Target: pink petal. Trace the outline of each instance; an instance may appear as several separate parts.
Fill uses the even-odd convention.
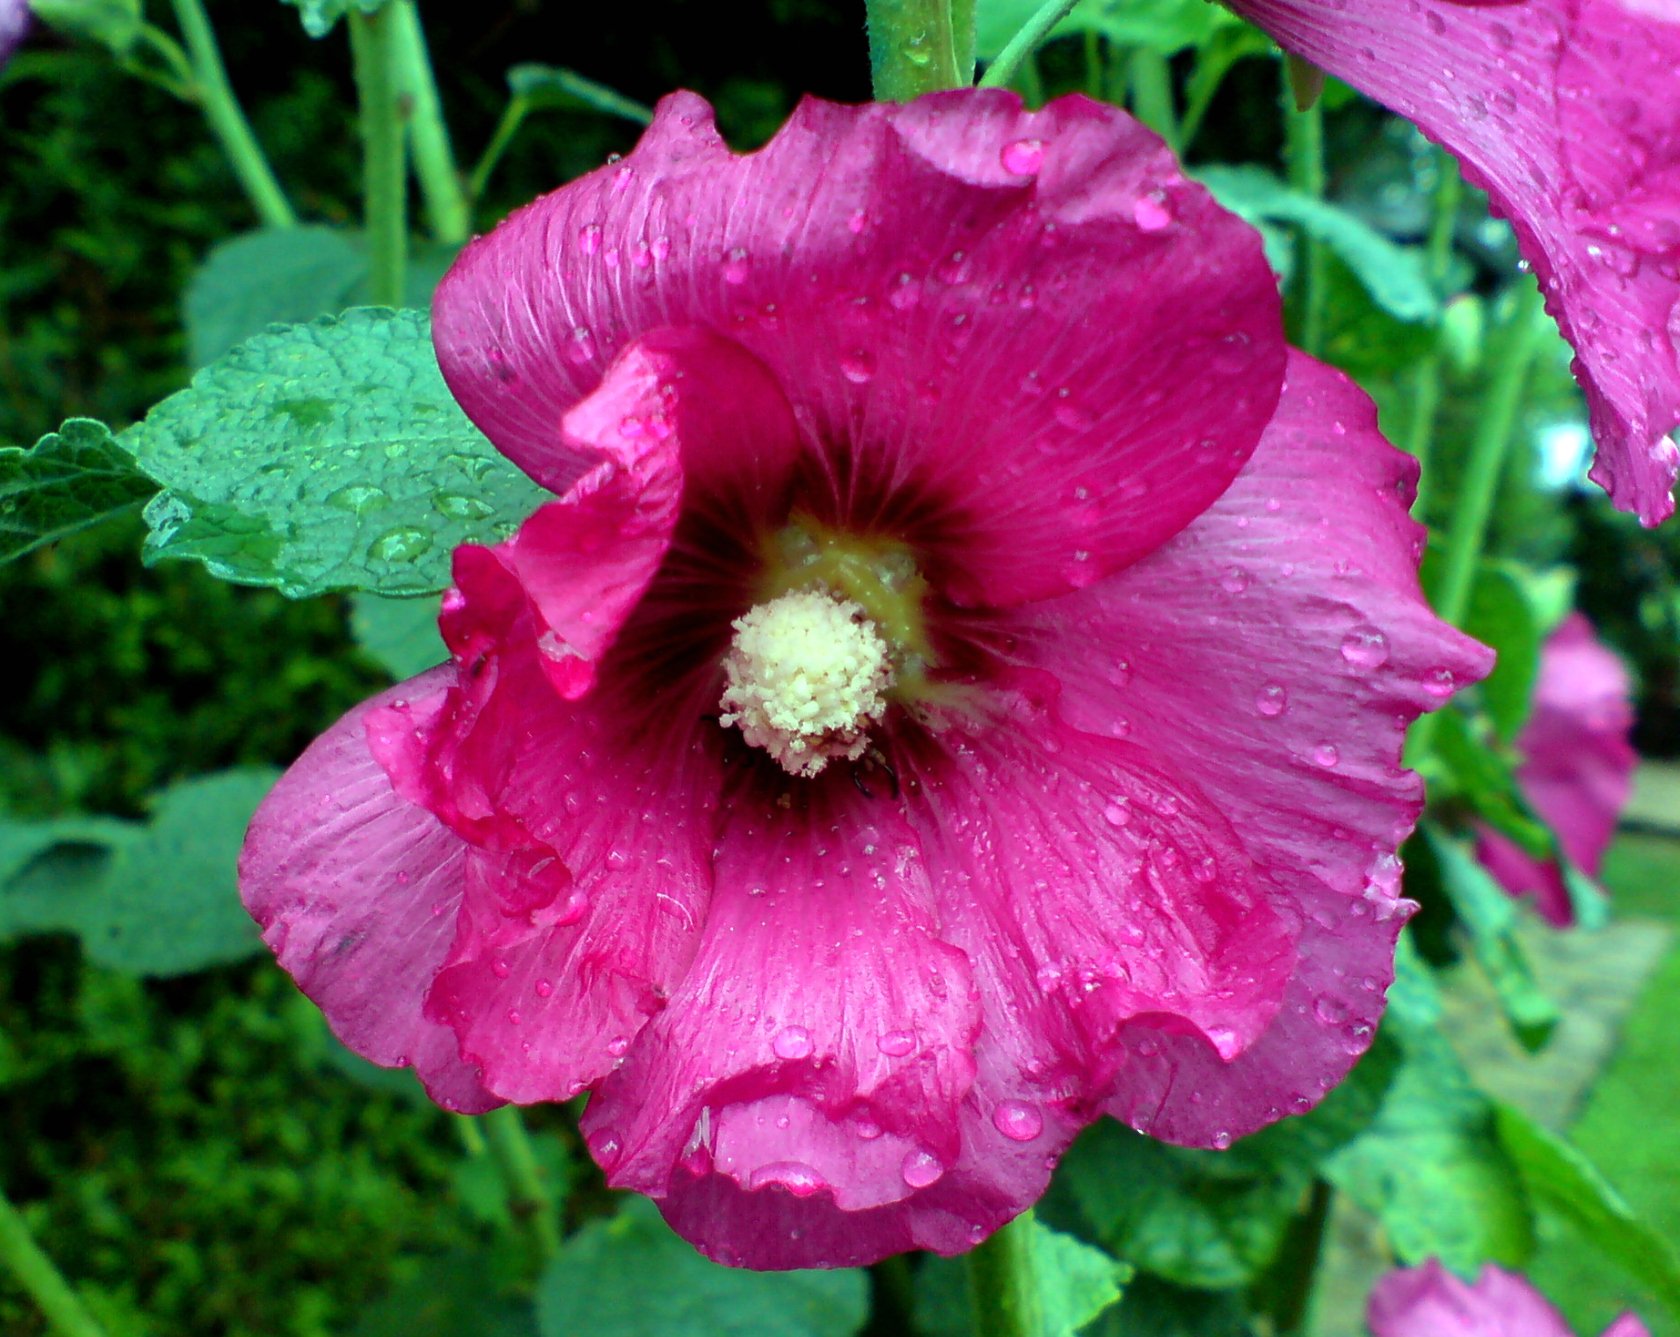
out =
[[[719,783],[715,746],[707,749],[696,734],[701,706],[673,692],[670,717],[648,711],[638,677],[609,669],[593,692],[570,703],[554,694],[530,645],[513,642],[475,682],[464,678],[447,705],[430,714],[390,707],[370,717],[375,751],[403,792],[412,792],[466,840],[470,853],[454,938],[426,997],[426,1015],[453,1028],[489,1090],[518,1103],[569,1098],[608,1072],[682,975],[707,912],[711,823]]]
[[[1448,1272],[1436,1258],[1418,1268],[1389,1271],[1374,1287],[1368,1304],[1367,1323],[1374,1337],[1573,1337],[1568,1327],[1556,1310],[1524,1278],[1488,1263],[1472,1286]]]
[[[481,1086],[476,1068],[458,1059],[454,1034],[422,1015],[424,989],[448,952],[464,880],[466,845],[425,810],[399,797],[367,746],[366,723],[369,715],[398,701],[436,699],[454,676],[445,666],[402,684],[353,709],[311,746],[278,783],[254,816],[240,859],[241,896],[282,965],[322,1010],[336,1035],[362,1056],[385,1066],[413,1066],[438,1104],[463,1112],[480,1112],[501,1103]]]
[[[1601,1337],[1651,1337],[1649,1328],[1638,1318],[1629,1312],[1620,1316],[1607,1327]]]
[[[1043,1084],[1039,1099],[1109,1090],[1130,1048],[1147,1056],[1180,1041],[1230,1061],[1254,1043],[1272,1022],[1295,964],[1293,929],[1268,905],[1227,818],[1176,772],[1128,742],[1076,733],[1048,711],[1023,705],[1020,713],[958,746],[953,764],[916,766],[914,814],[941,890],[946,933],[974,960],[1001,1042],[1014,1048],[1021,1071]]]
[[[982,1016],[967,959],[939,937],[934,893],[917,839],[895,803],[863,801],[844,776],[826,775],[806,786],[809,801],[787,808],[774,801],[783,784],[749,774],[737,779],[718,846],[715,895],[699,950],[681,986],[589,1106],[583,1128],[611,1183],[655,1196],[675,1228],[722,1261],[754,1267],[847,1266],[911,1247],[962,1250],[1038,1196],[1047,1176],[1045,1162],[1071,1135],[1071,1122],[1026,1110],[1031,1136],[1006,1137],[991,1122],[995,1101],[978,1099],[973,1049]]]
[[[1598,454],[1592,473],[1619,506],[1652,525],[1671,514],[1680,450],[1666,434],[1680,421],[1680,8],[1676,0],[1530,0],[1526,3],[1472,5],[1443,0],[1226,0],[1231,8],[1268,30],[1283,46],[1335,74],[1411,120],[1461,158],[1468,179],[1489,191],[1495,209],[1512,220],[1523,253],[1540,279],[1551,311],[1577,352],[1575,368],[1588,399]]]
[[[1094,734],[1120,736],[1226,819],[1252,869],[1253,894],[1295,939],[1295,968],[1275,1019],[1255,1044],[1221,1054],[1195,1037],[1161,1037],[1152,1054],[1135,1042],[1107,1109],[1171,1142],[1215,1144],[1317,1103],[1368,1046],[1391,978],[1394,940],[1413,906],[1397,897],[1400,870],[1394,854],[1420,812],[1421,786],[1399,763],[1404,728],[1414,717],[1489,670],[1491,654],[1438,621],[1424,602],[1415,574],[1423,533],[1407,516],[1417,466],[1378,435],[1373,406],[1344,376],[1295,353],[1277,415],[1247,469],[1205,515],[1150,558],[1087,591],[1019,614],[1020,659],[1050,672],[1062,685],[1059,709],[1070,724]]]
[[[1586,618],[1574,612],[1551,634],[1542,650],[1531,715],[1516,742],[1525,759],[1517,772],[1518,784],[1538,815],[1554,830],[1569,860],[1590,875],[1596,875],[1631,791],[1637,757],[1628,736],[1633,722],[1627,672],[1617,656],[1599,642]],[[1532,895],[1541,914],[1560,927],[1574,922],[1571,903],[1561,871],[1550,861],[1536,860],[1496,832],[1483,831],[1478,856],[1512,895]]]
[[[456,658],[466,665],[510,635],[535,636],[544,671],[560,694],[571,699],[590,690],[597,663],[648,588],[674,538],[685,489],[710,502],[712,524],[745,532],[755,511],[777,503],[786,490],[797,458],[797,437],[787,404],[762,367],[737,347],[712,335],[691,331],[661,331],[627,346],[592,393],[568,409],[557,439],[576,459],[599,461],[573,481],[560,499],[539,509],[509,541],[492,548],[465,546],[455,552],[456,589],[446,598],[442,630]]]
[[[728,337],[755,356],[780,383],[819,466],[828,519],[890,530],[945,559],[935,576],[958,601],[1007,604],[1085,584],[1151,550],[1208,505],[1248,456],[1274,404],[1284,359],[1275,287],[1253,232],[1220,211],[1155,138],[1122,113],[1076,96],[1031,114],[1004,91],[967,90],[899,106],[842,107],[808,99],[762,151],[735,156],[718,140],[707,105],[690,94],[669,97],[632,155],[524,208],[465,253],[439,289],[433,319],[440,364],[458,399],[499,448],[550,487],[568,484],[581,466],[552,428],[626,344],[658,326],[695,326]]]

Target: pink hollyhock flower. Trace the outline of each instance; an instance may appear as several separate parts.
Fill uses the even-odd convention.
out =
[[[1377,1283],[1370,1297],[1366,1319],[1373,1337],[1574,1337],[1559,1313],[1520,1275],[1485,1264],[1475,1284],[1467,1283],[1448,1272],[1436,1258],[1418,1268],[1391,1271]],[[1650,1337],[1647,1327],[1632,1314],[1624,1314],[1603,1331],[1602,1337]]]
[[[1671,514],[1680,450],[1668,434],[1680,420],[1680,0],[1312,0],[1225,0],[1229,7],[1267,30],[1283,45],[1413,121],[1461,159],[1467,178],[1488,192],[1495,209],[1512,220],[1522,252],[1539,277],[1550,310],[1576,351],[1575,369],[1587,396],[1598,454],[1591,474],[1620,506],[1652,525]]]
[[[668,97],[635,153],[529,205],[464,252],[435,299],[435,345],[454,394],[500,449],[558,495],[499,547],[459,549],[441,623],[453,661],[357,708],[300,758],[253,821],[242,865],[243,894],[280,958],[351,1046],[380,1063],[413,1065],[438,1101],[464,1111],[592,1093],[582,1128],[610,1183],[654,1197],[675,1228],[715,1258],[763,1268],[863,1263],[911,1247],[960,1252],[1034,1201],[1073,1133],[1105,1111],[1165,1139],[1214,1146],[1317,1102],[1371,1041],[1404,918],[1395,851],[1419,812],[1419,784],[1398,763],[1405,724],[1487,669],[1488,653],[1432,617],[1415,580],[1422,533],[1406,514],[1416,467],[1379,438],[1370,401],[1341,375],[1287,349],[1259,238],[1183,177],[1161,142],[1119,111],[1076,97],[1031,114],[1005,92],[970,91],[858,108],[807,100],[762,151],[732,154],[696,96]]]
[[[1637,757],[1628,737],[1633,722],[1628,675],[1620,659],[1598,640],[1585,617],[1572,612],[1543,645],[1531,716],[1515,741],[1525,760],[1517,771],[1518,784],[1535,811],[1555,832],[1568,860],[1590,875],[1596,875],[1630,793]],[[1574,921],[1571,902],[1561,870],[1551,860],[1536,860],[1499,834],[1486,829],[1481,835],[1478,853],[1482,862],[1512,895],[1531,896],[1538,911],[1553,924],[1565,927]]]
[[[27,0],[0,0],[0,68],[5,65],[21,44],[30,24],[31,16]]]

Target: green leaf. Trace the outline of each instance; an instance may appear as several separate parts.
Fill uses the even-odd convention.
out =
[[[1510,745],[1529,716],[1543,635],[1541,622],[1516,574],[1510,568],[1485,561],[1478,564],[1463,630],[1493,648],[1498,656],[1492,673],[1479,685],[1479,693],[1500,740]]]
[[[30,0],[29,9],[46,25],[68,35],[97,43],[119,56],[127,54],[140,36],[144,23],[141,0]]]
[[[1643,989],[1618,1034],[1616,1049],[1568,1131],[1569,1140],[1617,1187],[1636,1214],[1669,1241],[1680,1241],[1680,1195],[1674,1194],[1674,1148],[1680,1145],[1680,1046],[1675,1043],[1675,1017],[1680,1014],[1680,950],[1670,949]],[[1534,1263],[1536,1275],[1546,1277],[1548,1292],[1581,1332],[1599,1333],[1618,1312],[1631,1307],[1641,1313],[1655,1337],[1680,1337],[1680,1316],[1669,1317],[1656,1296],[1631,1281],[1621,1269],[1607,1266],[1600,1250],[1582,1247],[1578,1232],[1558,1220]],[[1680,923],[1680,841],[1626,832],[1611,846],[1602,872],[1619,909],[1665,918],[1669,925]]]
[[[123,437],[147,472],[166,488],[147,508],[146,561],[193,558],[226,580],[275,587],[293,598],[352,588],[398,597],[436,592],[448,585],[450,551],[460,543],[496,541],[508,535],[546,496],[494,449],[449,396],[433,354],[428,317],[420,312],[362,308],[306,325],[269,329],[199,373],[189,388],[164,401]]]
[[[277,778],[275,770],[258,769],[223,772],[182,782],[159,794],[150,822],[140,824],[93,818],[62,819],[43,823],[0,823],[0,937],[61,930],[79,935],[89,959],[125,973],[154,976],[180,975],[243,958],[262,950],[255,926],[239,902],[235,863],[251,814]]]
[[[1048,1217],[1064,1194],[1076,1204],[1080,1216],[1112,1252],[1148,1272],[1184,1286],[1217,1289],[1248,1285],[1273,1261],[1321,1161],[1371,1123],[1398,1065],[1395,1045],[1380,1039],[1342,1084],[1309,1114],[1283,1120],[1223,1151],[1178,1148],[1139,1135],[1108,1119],[1084,1132],[1066,1156],[1045,1211]]]
[[[189,281],[182,305],[192,366],[204,367],[272,324],[302,323],[367,303],[370,265],[361,234],[322,226],[258,230],[228,239],[214,247]],[[428,309],[433,290],[456,255],[457,248],[433,244],[417,245],[407,270],[407,306]]]
[[[1433,738],[1434,758],[1444,766],[1452,789],[1471,805],[1477,816],[1536,858],[1551,858],[1555,844],[1550,832],[1533,815],[1515,780],[1511,759],[1493,738],[1477,737],[1468,716],[1454,705],[1439,710]]]
[[[555,109],[572,111],[581,110],[598,112],[642,125],[650,124],[654,113],[650,108],[570,69],[523,62],[508,69],[506,76],[510,93],[533,110]]]
[[[132,456],[116,442],[105,425],[91,419],[69,419],[57,433],[49,433],[27,450],[16,447],[0,448],[0,563],[13,560],[35,549],[120,514],[135,510],[158,489],[138,468]]]
[[[1291,222],[1326,246],[1346,265],[1377,304],[1394,317],[1414,324],[1437,320],[1441,303],[1428,277],[1420,251],[1394,243],[1354,215],[1331,203],[1303,194],[1260,167],[1215,165],[1198,168],[1195,174],[1223,206],[1253,224]]]
[[[1470,939],[1473,953],[1494,989],[1500,1005],[1514,1033],[1531,1053],[1544,1047],[1559,1019],[1558,1006],[1540,987],[1516,932],[1520,916],[1518,904],[1482,866],[1468,843],[1437,828],[1432,822],[1421,827],[1424,845],[1433,857],[1441,884]]]
[[[1024,1263],[1041,1303],[1036,1326],[1029,1329],[1032,1337],[1073,1337],[1119,1302],[1134,1269],[1104,1251],[1063,1232],[1048,1227],[1032,1215],[1016,1226],[1025,1228]],[[967,1262],[961,1258],[927,1257],[917,1272],[915,1290],[915,1329],[928,1337],[964,1337],[978,1330],[967,1284]]]
[[[1437,1255],[1452,1269],[1469,1274],[1489,1258],[1519,1268],[1533,1249],[1533,1223],[1524,1187],[1495,1136],[1492,1106],[1471,1084],[1447,1040],[1426,1016],[1438,1005],[1425,969],[1410,951],[1396,956],[1406,987],[1397,981],[1384,1031],[1399,1040],[1402,1062],[1372,1125],[1326,1159],[1323,1171],[1334,1186],[1381,1220],[1395,1253],[1409,1265]]]
[[[187,780],[162,792],[144,829],[137,838],[118,846],[103,893],[92,905],[81,932],[89,959],[127,973],[155,976],[174,976],[245,958],[261,950],[257,929],[238,899],[236,861],[251,815],[279,776],[273,769],[256,768],[223,772]]]
[[[1669,1239],[1637,1216],[1588,1158],[1566,1140],[1540,1126],[1514,1107],[1502,1104],[1496,1108],[1496,1127],[1502,1147],[1517,1165],[1532,1195],[1573,1223],[1585,1238],[1656,1294],[1676,1317],[1680,1317],[1680,1253]]]
[[[312,37],[319,38],[326,36],[342,17],[354,10],[366,14],[373,14],[383,7],[389,0],[282,0],[287,4],[297,9],[305,31]]]
[[[434,599],[396,600],[359,592],[351,597],[350,626],[358,645],[397,680],[410,678],[443,662],[449,656],[438,629],[438,604]]]
[[[1231,13],[1200,0],[1085,0],[1051,31],[1051,38],[1079,32],[1094,32],[1118,46],[1142,46],[1168,55],[1207,43],[1219,29],[1237,26],[1240,21]],[[1039,0],[980,0],[976,10],[976,43],[978,56],[984,60],[993,59],[1039,8]]]
[[[0,941],[37,933],[81,931],[89,902],[102,893],[116,849],[136,836],[137,825],[100,817],[72,817],[40,821],[0,819]]]
[[[349,1337],[537,1337],[536,1321],[529,1301],[504,1294],[491,1282],[501,1261],[493,1255],[461,1251],[427,1259],[420,1274],[395,1289],[364,1311]]]
[[[862,1328],[868,1313],[867,1281],[860,1270],[753,1272],[711,1263],[667,1228],[649,1201],[626,1195],[617,1216],[589,1225],[571,1237],[537,1283],[538,1328],[543,1337],[568,1337],[587,1332],[611,1333],[616,1337],[689,1337],[700,1332],[712,1337],[846,1337]]]

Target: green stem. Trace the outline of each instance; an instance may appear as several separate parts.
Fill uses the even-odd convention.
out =
[[[545,1262],[559,1251],[561,1243],[553,1197],[549,1191],[518,1107],[507,1104],[483,1116],[477,1121],[507,1189],[510,1208],[515,1216],[527,1224],[540,1259]]]
[[[1534,289],[1522,292],[1506,328],[1508,334],[1494,361],[1496,371],[1484,394],[1468,459],[1445,533],[1443,570],[1434,603],[1438,615],[1449,624],[1461,625],[1466,613],[1478,563],[1484,548],[1489,520],[1510,447],[1528,373],[1544,341],[1549,325]],[[1439,713],[1421,717],[1407,742],[1408,764],[1427,755]]]
[[[404,300],[407,254],[405,143],[402,89],[397,74],[396,8],[388,7],[369,15],[352,8],[349,18],[364,154],[364,222],[369,248],[371,301],[377,305],[400,307]]]
[[[1279,63],[1283,72],[1282,107],[1285,124],[1284,154],[1290,183],[1295,190],[1316,200],[1324,197],[1326,190],[1322,101],[1316,101],[1305,110],[1297,110],[1286,63]],[[1323,347],[1327,274],[1327,253],[1322,242],[1304,232],[1299,236],[1297,278],[1292,306],[1298,345],[1309,354],[1319,357]]]
[[[1440,401],[1443,355],[1438,346],[1421,360],[1413,377],[1413,414],[1404,446],[1421,464],[1414,513],[1427,522],[1429,497],[1435,473],[1429,462]],[[1426,271],[1437,296],[1444,300],[1451,261],[1454,227],[1462,193],[1462,180],[1454,160],[1443,150],[1435,149],[1438,178],[1432,202],[1432,220],[1426,247]]]
[[[1485,395],[1467,463],[1446,534],[1444,568],[1436,604],[1437,613],[1448,623],[1459,625],[1466,613],[1477,562],[1485,544],[1487,525],[1512,440],[1525,382],[1547,331],[1547,321],[1533,293],[1523,293],[1512,315],[1507,342]]]
[[[1290,1337],[1308,1330],[1317,1276],[1333,1199],[1333,1191],[1327,1180],[1314,1179],[1304,1210],[1291,1220],[1275,1262],[1262,1277],[1258,1290],[1272,1321],[1272,1330],[1280,1337]]]
[[[475,201],[480,200],[493,170],[514,138],[530,109],[528,99],[515,94],[506,105],[487,145],[470,175],[467,185],[468,197]]]
[[[201,0],[173,0],[174,12],[184,38],[193,74],[195,96],[246,194],[265,226],[285,229],[297,225],[297,217],[273,173],[231,88],[215,37]]]
[[[402,95],[407,99],[414,164],[431,230],[438,241],[450,244],[464,244],[471,232],[470,205],[454,155],[418,10],[414,0],[398,0],[393,9],[398,80]]]
[[[881,101],[907,101],[924,93],[965,86],[972,76],[964,77],[957,51],[957,26],[953,17],[951,0],[865,0],[874,97]]]
[[[1133,113],[1145,124],[1158,133],[1177,155],[1181,142],[1169,64],[1159,51],[1140,46],[1133,49],[1128,58]]]
[[[1053,29],[1078,4],[1080,0],[1045,0],[992,62],[979,82],[981,87],[1002,87],[1008,84],[1018,69],[1046,38]]]
[[[0,1261],[30,1296],[56,1332],[66,1337],[105,1337],[104,1330],[84,1306],[69,1283],[33,1239],[21,1215],[4,1195],[0,1193]]]
[[[1043,1307],[1030,1258],[1030,1234],[1033,1228],[1033,1213],[1030,1209],[1001,1228],[965,1256],[975,1337],[1033,1337],[1045,1330]]]

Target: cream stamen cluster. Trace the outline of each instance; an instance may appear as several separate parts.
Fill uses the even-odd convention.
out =
[[[728,683],[720,700],[722,726],[739,728],[748,744],[764,749],[790,774],[809,777],[820,773],[833,758],[858,759],[868,747],[867,729],[880,720],[894,675],[889,647],[859,603],[839,597],[820,585],[787,593],[755,607],[732,623],[736,633],[723,663]]]

